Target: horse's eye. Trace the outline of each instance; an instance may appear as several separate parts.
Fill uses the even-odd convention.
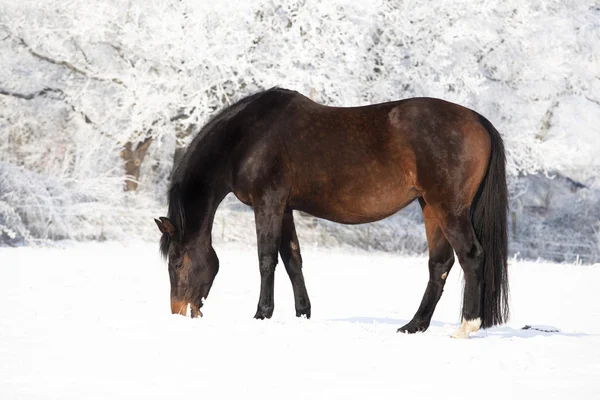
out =
[[[181,268],[183,265],[183,261],[180,261],[174,265],[175,270],[177,270],[181,269]]]

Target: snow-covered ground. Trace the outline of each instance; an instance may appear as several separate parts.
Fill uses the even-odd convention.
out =
[[[275,316],[269,321],[252,320],[258,298],[259,276],[255,247],[238,244],[216,244],[222,266],[204,310],[204,320],[170,315],[168,272],[153,243],[89,243],[57,248],[0,248],[0,399],[130,399],[134,398],[269,399],[350,399],[407,398],[600,399],[600,265],[584,266],[511,262],[513,320],[506,326],[480,332],[468,341],[448,338],[458,322],[462,276],[455,265],[431,327],[425,334],[399,335],[395,330],[413,316],[427,281],[426,259],[383,254],[303,247],[306,280],[313,307],[313,319],[295,319],[291,286],[283,268],[277,268]],[[519,329],[526,325],[558,327],[558,334]]]

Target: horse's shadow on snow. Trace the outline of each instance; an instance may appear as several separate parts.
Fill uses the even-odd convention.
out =
[[[328,321],[335,322],[346,322],[350,323],[374,325],[377,324],[385,324],[394,325],[399,328],[407,324],[410,321],[406,320],[389,318],[367,317],[358,316],[356,317],[338,318],[328,319]],[[429,327],[442,327],[447,326],[452,324],[449,323],[439,322],[434,320],[432,320]]]
[[[530,326],[526,326],[522,328],[515,328],[508,326],[500,326],[482,330],[470,337],[473,339],[478,339],[498,337],[501,338],[520,338],[527,339],[537,337],[581,337],[596,336],[596,335],[584,333],[575,333],[561,332],[558,328],[544,326],[540,327]],[[396,326],[398,328],[404,325],[410,321],[400,319],[371,317],[355,316],[357,317],[337,318],[327,320],[333,322],[343,322],[363,324],[387,324]],[[447,328],[456,329],[458,323],[444,322],[432,320],[429,327],[438,328]]]

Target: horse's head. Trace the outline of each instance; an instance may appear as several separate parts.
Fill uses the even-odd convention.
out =
[[[163,235],[161,242],[161,251],[168,260],[168,267],[171,286],[171,310],[173,314],[186,315],[189,304],[192,317],[202,316],[200,309],[208,295],[219,268],[219,261],[215,252],[210,244],[204,243],[196,238],[181,239],[183,235],[178,232],[170,220],[164,216],[154,220]]]

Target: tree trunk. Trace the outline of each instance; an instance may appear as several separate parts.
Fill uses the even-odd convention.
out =
[[[140,172],[140,168],[149,147],[152,142],[152,137],[147,137],[136,146],[135,150],[132,150],[132,142],[127,142],[120,154],[125,162],[125,170],[126,174],[124,191],[135,191],[138,186]]]

